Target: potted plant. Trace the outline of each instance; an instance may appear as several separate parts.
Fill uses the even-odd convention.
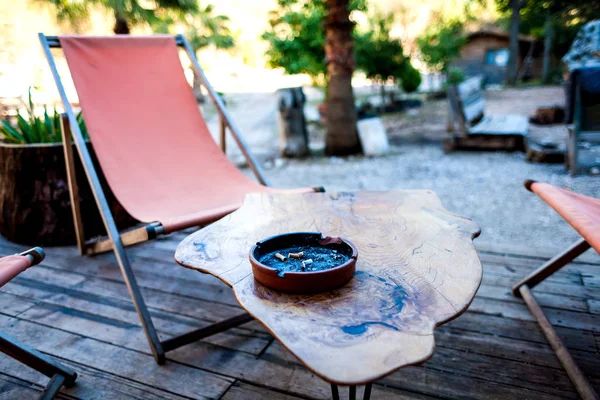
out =
[[[1,120],[0,131],[0,234],[11,241],[31,245],[67,245],[76,243],[60,125],[60,115],[55,109],[50,113],[45,105],[43,116],[36,116],[30,90],[25,115],[17,114],[15,125]],[[83,223],[86,229],[85,234],[88,238],[105,234],[105,230],[79,158],[75,156],[75,165]],[[122,207],[114,197],[101,173],[89,139],[87,145],[99,175],[113,213],[120,229],[137,223]],[[87,132],[81,113],[77,117],[82,132],[87,140]]]

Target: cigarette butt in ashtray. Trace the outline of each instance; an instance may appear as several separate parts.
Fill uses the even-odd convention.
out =
[[[303,261],[302,262],[302,266],[305,267],[308,265],[312,264],[313,262],[313,260],[312,259],[308,259]]]
[[[289,253],[288,256],[290,258],[299,259],[303,257],[303,252],[299,252],[297,253]]]
[[[286,257],[279,253],[277,253],[276,252],[275,257],[278,259],[283,262],[286,262],[287,261],[287,257]]]

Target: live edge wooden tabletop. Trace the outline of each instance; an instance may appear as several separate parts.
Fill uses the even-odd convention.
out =
[[[184,239],[177,248],[175,259],[183,266],[214,275],[232,288],[240,304],[261,323],[308,368],[328,382],[344,385],[358,385],[376,380],[404,366],[423,362],[433,355],[434,347],[433,328],[463,313],[474,297],[482,279],[482,268],[472,241],[479,233],[479,229],[471,220],[457,216],[445,210],[436,194],[430,191],[409,190],[384,192],[349,192],[276,195],[268,194],[250,194],[240,209]],[[314,231],[333,236],[342,236],[353,242],[359,250],[356,274],[346,286],[335,291],[311,295],[289,295],[268,289],[253,279],[248,253],[252,245],[266,237],[293,231]]]

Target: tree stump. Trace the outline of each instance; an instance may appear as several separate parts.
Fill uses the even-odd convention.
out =
[[[46,246],[55,245],[68,245],[76,243],[63,148],[62,144],[11,145],[0,143],[0,234],[9,240],[17,243]],[[84,231],[87,238],[106,234],[104,227],[79,157],[75,156],[75,163]],[[123,228],[134,225],[137,221],[126,212],[111,192],[98,165],[92,146],[88,142],[88,147],[118,227]]]
[[[308,155],[308,135],[306,127],[306,122],[304,114],[304,106],[306,99],[301,87],[287,88],[277,90],[279,116],[278,120],[279,128],[279,147],[280,155],[284,157],[302,157]]]

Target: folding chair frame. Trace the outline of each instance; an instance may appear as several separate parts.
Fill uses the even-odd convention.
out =
[[[39,352],[7,336],[0,332],[0,351],[20,362],[28,366],[49,377],[50,379],[39,398],[39,400],[50,400],[54,398],[63,385],[69,387],[73,386],[77,377],[77,373],[70,369]],[[40,248],[35,248],[20,254],[29,257],[32,261],[32,265],[39,263],[43,258],[43,253]]]
[[[182,346],[251,321],[253,317],[246,313],[176,337],[161,341],[156,330],[136,280],[124,247],[151,239],[165,232],[159,221],[120,235],[117,228],[82,134],[58,73],[50,48],[61,48],[58,38],[40,33],[39,37],[65,109],[66,114],[61,120],[68,179],[78,247],[81,254],[93,254],[113,250],[155,359],[158,364],[165,363],[165,352],[178,348]],[[177,46],[184,48],[196,73],[207,90],[210,98],[217,108],[220,120],[220,144],[222,151],[226,149],[225,137],[227,128],[245,157],[250,167],[261,184],[269,185],[260,167],[249,151],[247,145],[239,133],[239,129],[233,121],[219,96],[209,83],[195,56],[193,49],[182,35],[175,35]],[[108,235],[108,240],[95,243],[85,243],[84,238],[83,226],[79,210],[79,199],[75,176],[71,134],[82,163]]]
[[[561,268],[568,264],[591,247],[587,241],[582,238],[567,249],[550,260],[512,287],[512,292],[515,297],[521,297],[525,302],[530,311],[537,321],[542,331],[550,345],[581,397],[586,400],[598,399],[597,395],[592,387],[570,354],[568,350],[559,337],[531,292],[534,287],[543,281]]]

